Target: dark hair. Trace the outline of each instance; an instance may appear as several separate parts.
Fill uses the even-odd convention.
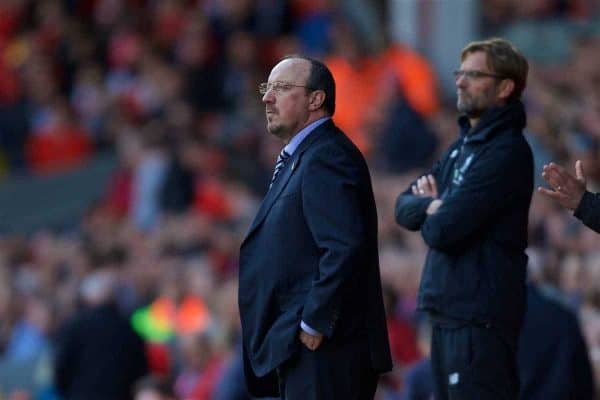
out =
[[[526,86],[528,70],[528,62],[518,49],[510,42],[501,38],[492,38],[487,40],[472,42],[467,45],[461,52],[461,61],[464,61],[467,56],[476,52],[482,52],[486,54],[487,63],[492,72],[498,75],[503,79],[510,79],[514,82],[515,86],[513,91],[507,100],[510,102],[520,99],[522,93]]]
[[[306,85],[310,91],[321,90],[325,93],[325,99],[323,105],[323,107],[330,116],[333,116],[335,111],[335,80],[329,68],[321,61],[308,57],[300,55],[290,55],[283,58],[281,61],[288,59],[300,59],[307,60],[311,66],[309,76],[307,80]]]

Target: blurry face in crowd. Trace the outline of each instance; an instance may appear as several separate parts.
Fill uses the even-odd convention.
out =
[[[302,59],[287,59],[282,61],[273,68],[268,79],[268,90],[264,94],[262,100],[265,105],[268,132],[287,142],[305,126],[309,123],[310,115],[309,107],[310,101],[310,92],[305,88],[310,72],[310,62]]]
[[[466,73],[456,78],[457,96],[457,109],[472,119],[477,119],[489,108],[502,105],[504,100],[500,95],[499,79],[492,76],[483,76],[469,77]],[[473,71],[481,72],[487,74],[495,74],[488,68],[486,60],[487,56],[484,52],[475,52],[467,55],[460,67],[460,71],[468,72]]]
[[[146,389],[136,394],[135,399],[136,400],[165,400],[165,396],[164,398],[160,393],[150,389]]]

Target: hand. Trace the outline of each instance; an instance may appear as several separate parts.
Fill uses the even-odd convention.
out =
[[[426,214],[429,215],[435,214],[439,208],[442,204],[443,203],[442,200],[438,199],[434,199],[429,205],[426,211]]]
[[[586,190],[586,179],[581,161],[577,160],[575,167],[576,176],[571,175],[562,167],[554,163],[544,165],[543,169],[542,176],[553,190],[545,188],[539,187],[537,191],[556,201],[564,207],[570,210],[575,210],[578,206]]]
[[[411,188],[412,192],[415,196],[426,197],[430,197],[437,198],[438,194],[437,185],[434,177],[432,174],[420,177],[417,181]]]
[[[323,335],[319,335],[315,336],[311,335],[306,332],[302,330],[300,330],[299,338],[302,343],[310,350],[313,351],[317,349],[320,345],[323,339]]]

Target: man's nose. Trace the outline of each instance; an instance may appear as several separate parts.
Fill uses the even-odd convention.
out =
[[[465,75],[460,75],[457,80],[456,78],[455,84],[457,86],[455,87],[462,88],[466,87],[467,83],[467,79],[466,79]]]
[[[272,89],[268,89],[266,93],[263,95],[262,100],[263,103],[271,103],[274,101],[274,97]]]

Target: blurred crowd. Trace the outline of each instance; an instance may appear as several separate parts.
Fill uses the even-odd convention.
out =
[[[393,214],[395,198],[415,176],[423,172],[457,134],[454,95],[439,92],[436,70],[424,56],[408,46],[389,39],[384,0],[2,0],[0,6],[0,175],[50,175],[78,168],[100,151],[115,151],[120,161],[102,198],[92,206],[77,228],[63,231],[40,230],[28,236],[6,234],[0,238],[0,399],[55,399],[71,390],[69,382],[84,370],[68,369],[70,351],[81,355],[81,343],[94,342],[97,331],[76,327],[108,318],[123,336],[130,327],[143,339],[144,363],[131,378],[140,395],[153,388],[166,399],[245,399],[240,361],[236,284],[239,245],[267,187],[281,143],[267,134],[258,86],[279,57],[297,52],[324,59],[337,81],[336,122],[361,149],[371,168],[379,215],[380,254],[391,343],[396,367],[381,383],[380,398],[400,399],[405,369],[427,353],[418,342],[415,299],[426,249],[420,236],[397,228]],[[567,55],[560,63],[545,65],[533,61],[524,100],[528,115],[526,135],[534,151],[538,184],[542,166],[552,159],[572,169],[580,158],[589,177],[589,190],[600,191],[600,34],[580,29],[569,40]],[[534,194],[530,220],[530,278],[579,317],[598,382],[600,378],[600,237],[553,203]],[[600,9],[597,1],[519,0],[513,8],[503,1],[486,0],[481,3],[487,34],[520,19],[599,21]],[[136,345],[107,342],[97,357],[118,364],[110,355],[136,352]]]

